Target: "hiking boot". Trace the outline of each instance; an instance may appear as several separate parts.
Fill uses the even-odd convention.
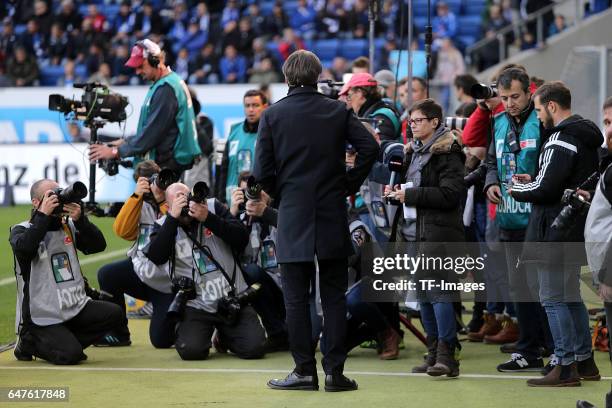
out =
[[[413,373],[426,373],[428,368],[434,366],[436,362],[437,348],[438,342],[437,338],[429,337],[428,335],[427,340],[427,353],[424,357],[424,361],[421,365],[413,367],[411,371]]]
[[[526,385],[534,387],[561,387],[580,386],[581,384],[577,368],[577,363],[575,362],[566,366],[556,365],[549,374],[541,378],[528,380]]]
[[[541,371],[544,365],[542,358],[532,359],[528,359],[519,353],[513,353],[510,360],[497,366],[497,370],[500,372],[522,372],[537,371]]]
[[[436,363],[427,369],[426,373],[431,376],[440,376],[445,375],[448,377],[457,377],[459,374],[459,363],[455,356],[456,346],[456,340],[451,344],[439,340],[436,355]]]
[[[379,341],[378,343],[382,345],[382,350],[378,357],[382,360],[392,360],[397,358],[399,354],[399,349],[400,337],[396,331],[393,328],[389,327],[379,335]]]
[[[484,323],[478,332],[474,333],[468,333],[468,340],[472,342],[482,342],[486,335],[494,335],[498,333],[502,329],[501,322],[496,319],[494,315],[488,313],[484,315]]]
[[[519,337],[519,328],[517,324],[509,317],[507,316],[502,319],[502,328],[497,334],[484,336],[484,342],[488,344],[502,344],[516,342]]]
[[[593,357],[593,352],[588,359],[581,361],[577,361],[577,369],[581,380],[590,381],[600,381],[601,377],[600,373],[596,364]]]

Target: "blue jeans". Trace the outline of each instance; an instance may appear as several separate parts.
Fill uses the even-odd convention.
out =
[[[453,303],[449,302],[419,302],[422,322],[425,330],[428,337],[436,338],[450,344],[457,342],[456,333],[456,321]]]
[[[347,334],[347,352],[364,341],[378,338],[377,334],[391,327],[387,319],[375,303],[367,302],[362,301],[362,290],[361,281],[348,291],[346,299],[347,301],[348,321]]]
[[[384,243],[388,242],[388,237],[381,231],[377,228],[374,222],[371,218],[369,213],[363,213],[359,215],[360,220],[367,226],[370,231],[374,236],[379,243]]]
[[[592,346],[590,333],[588,312],[580,297],[579,281],[580,267],[565,267],[561,265],[537,265],[538,274],[540,299],[546,312],[554,344],[554,352],[561,365],[568,365],[576,361],[582,361],[591,357]]]

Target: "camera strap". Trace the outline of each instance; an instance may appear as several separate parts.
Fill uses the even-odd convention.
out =
[[[236,293],[235,288],[236,268],[237,262],[232,251],[232,256],[234,259],[234,267],[231,279],[225,270],[213,256],[210,250],[207,246],[201,244],[197,238],[193,236],[193,235],[188,229],[181,225],[181,227],[185,233],[190,239],[193,243],[196,248],[203,252],[204,255],[208,257],[215,265],[221,272],[229,284],[231,292]]]

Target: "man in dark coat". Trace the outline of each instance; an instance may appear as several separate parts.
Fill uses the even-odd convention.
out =
[[[322,69],[319,59],[311,52],[300,50],[290,55],[282,69],[289,87],[288,96],[267,109],[260,119],[254,171],[254,176],[279,202],[277,259],[281,267],[290,344],[296,367],[286,379],[272,380],[267,384],[274,389],[318,389],[315,354],[315,345],[310,341],[311,325],[308,302],[310,285],[318,263],[321,297],[325,323],[322,342],[326,345],[322,364],[326,374],[325,387],[327,391],[357,390],[357,384],[342,375],[345,358],[346,312],[345,292],[347,288],[347,257],[353,253],[348,227],[345,197],[358,191],[378,155],[378,146],[372,136],[343,103],[332,100],[317,92],[316,83]],[[345,165],[346,143],[351,144],[358,153],[354,168],[346,172]]]

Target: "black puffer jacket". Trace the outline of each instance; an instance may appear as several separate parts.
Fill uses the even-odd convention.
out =
[[[465,240],[465,236],[460,207],[462,198],[465,193],[464,174],[464,160],[460,145],[456,142],[452,133],[448,132],[433,144],[430,149],[432,156],[421,172],[421,182],[419,187],[405,189],[405,205],[417,208],[417,241],[440,242],[460,242]]]
[[[531,183],[515,185],[512,190],[512,197],[516,200],[522,202],[529,202],[533,204],[525,241],[530,242],[583,242],[586,214],[576,217],[572,226],[566,230],[558,230],[550,227],[563,207],[561,200],[565,189],[575,189],[591,175],[598,170],[598,149],[603,141],[603,137],[597,126],[591,121],[574,114],[547,133],[551,135],[543,142],[538,163],[538,173],[535,179]]]

